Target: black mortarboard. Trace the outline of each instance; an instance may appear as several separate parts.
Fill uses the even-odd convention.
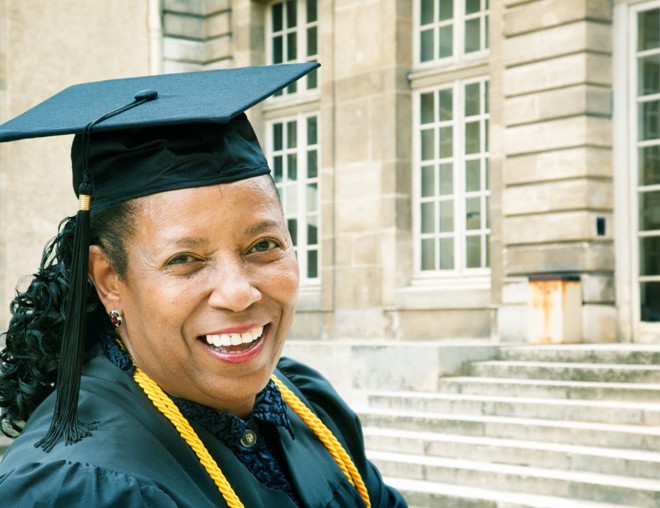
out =
[[[47,436],[37,444],[49,450],[63,437],[68,445],[89,435],[93,425],[80,423],[77,418],[77,405],[85,335],[88,256],[90,237],[89,207],[110,204],[169,190],[235,181],[269,173],[266,160],[244,112],[251,107],[318,67],[317,62],[158,75],[96,82],[72,86],[0,126],[0,142],[29,138],[69,134],[76,134],[72,148],[72,160],[74,189],[80,198],[80,209],[77,215],[64,329],[56,387],[57,397],[53,420]]]

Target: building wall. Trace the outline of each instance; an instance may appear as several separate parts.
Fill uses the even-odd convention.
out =
[[[582,286],[581,308],[584,340],[596,342],[618,340],[614,292],[612,117],[612,7],[608,1],[586,1],[560,0],[532,2],[510,0],[502,2],[499,22],[493,31],[500,39],[497,49],[500,53],[495,73],[501,83],[498,123],[498,140],[501,144],[497,160],[501,167],[501,234],[502,307],[499,312],[499,334],[503,339],[524,337],[529,303],[529,276],[541,274],[577,274]],[[597,232],[597,220],[604,224],[604,231]]]
[[[416,340],[486,338],[507,341],[528,341],[534,278],[545,274],[575,277],[581,288],[570,315],[580,322],[582,338],[590,342],[613,341],[622,337],[615,296],[614,197],[612,98],[613,6],[609,0],[504,0],[490,2],[489,51],[464,66],[420,66],[414,61],[415,3],[392,0],[319,0],[319,59],[322,64],[318,94],[302,101],[266,102],[248,113],[262,142],[266,145],[268,121],[287,111],[319,109],[321,139],[321,283],[302,288],[292,338]],[[268,63],[266,28],[269,2],[245,0],[186,0],[97,2],[94,6],[55,0],[36,8],[36,1],[0,0],[0,91],[6,99],[0,114],[6,119],[71,83],[154,72],[173,72]],[[437,281],[422,283],[416,278],[413,255],[414,95],[431,85],[473,75],[487,75],[490,85],[490,270],[486,280],[476,283]],[[68,141],[34,140],[0,147],[0,258],[1,308],[7,308],[16,278],[34,271],[44,241],[53,234],[60,218],[75,211],[68,182]]]
[[[3,100],[0,113],[5,120],[18,114],[70,85],[82,82],[145,74],[150,73],[149,2],[129,0],[86,2],[23,0],[1,0],[0,5],[0,87]],[[6,329],[9,303],[13,297],[16,281],[36,272],[44,244],[56,234],[58,224],[63,217],[76,214],[77,206],[72,190],[69,153],[71,136],[56,138],[28,140],[5,144],[0,147],[0,275],[2,283],[0,293],[0,329]]]

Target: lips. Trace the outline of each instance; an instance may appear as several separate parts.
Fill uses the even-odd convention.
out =
[[[259,326],[241,333],[228,333],[208,335],[204,336],[206,343],[216,350],[225,353],[239,353],[247,351],[255,345],[263,335],[264,330],[264,326]]]

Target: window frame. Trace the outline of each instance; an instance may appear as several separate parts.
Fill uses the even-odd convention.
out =
[[[473,236],[466,227],[465,210],[465,201],[472,194],[480,197],[487,227],[479,229],[479,236],[484,235],[482,242],[482,255],[486,255],[490,258],[491,221],[490,212],[490,186],[488,180],[488,170],[482,166],[488,166],[490,154],[487,143],[485,151],[479,151],[477,155],[466,155],[464,147],[465,135],[464,92],[467,85],[483,82],[484,92],[480,98],[489,102],[488,94],[490,78],[486,73],[474,76],[464,76],[423,85],[413,90],[413,169],[412,173],[413,233],[413,285],[438,284],[445,282],[454,287],[463,285],[471,287],[484,287],[490,285],[490,259],[487,267],[468,268],[465,255],[468,236]],[[421,98],[423,94],[431,92],[435,94],[444,89],[451,89],[453,96],[453,148],[452,155],[454,229],[452,234],[454,239],[454,268],[450,270],[422,270],[422,240],[425,235],[421,233],[421,203],[426,200],[421,196],[421,171],[423,164],[421,156]],[[484,184],[478,192],[466,191],[466,180],[465,161],[474,159],[483,160],[480,164],[480,175]],[[488,128],[490,120],[490,111],[483,113],[483,106],[480,111],[480,139],[488,140]],[[431,165],[438,166],[441,160],[437,155],[437,141],[434,141],[435,154]],[[439,194],[435,193],[428,201],[438,201]],[[435,230],[430,237],[439,238],[439,233]],[[434,122],[434,133],[439,122]]]
[[[277,4],[283,4],[283,27],[282,34],[295,31],[296,47],[296,57],[291,59],[286,58],[286,38],[283,34],[282,60],[278,63],[311,62],[319,61],[320,41],[319,32],[320,26],[318,10],[319,6],[318,0],[274,0],[267,3],[265,11],[265,39],[266,60],[270,65],[275,64],[273,56],[274,38],[276,36],[273,30],[273,7]],[[306,76],[276,94],[275,97],[290,96],[312,92],[313,93],[319,89],[320,83],[318,74],[320,70],[316,69]],[[294,28],[288,28],[284,26],[286,17],[284,10],[289,1],[294,1],[297,7],[297,22]],[[308,45],[307,34],[310,29],[316,29],[316,53],[308,55]],[[316,1],[316,19],[308,22],[307,9],[307,4],[311,1]]]
[[[298,259],[300,270],[300,282],[301,288],[309,288],[319,286],[321,282],[322,254],[321,243],[322,239],[321,192],[321,118],[320,111],[316,110],[309,111],[305,110],[269,118],[265,120],[266,143],[266,153],[280,197],[288,227],[288,219],[295,218],[297,227],[296,236],[297,240],[294,250]],[[275,181],[275,156],[295,153],[296,157],[297,179],[288,187],[295,187],[296,215],[289,214],[287,209],[290,197],[287,193],[283,191],[284,183]],[[296,148],[283,148],[283,150],[275,150],[273,137],[274,125],[281,124],[284,130],[289,122],[296,122]],[[310,245],[308,241],[308,233],[309,217],[316,217],[317,239],[315,244]],[[311,151],[316,151],[317,169],[316,176],[309,178],[307,154]],[[308,119],[316,117],[316,143],[309,144],[307,136]],[[316,184],[316,206],[313,212],[308,211],[308,196],[307,192],[310,184]],[[308,255],[309,251],[316,251],[316,277],[308,277]]]
[[[421,20],[421,5],[423,0],[415,0],[413,4],[413,45],[414,65],[419,68],[431,67],[440,65],[449,66],[482,58],[490,53],[489,46],[490,0],[479,0],[483,10],[470,14],[465,14],[465,0],[453,0],[453,17],[451,23],[435,19],[430,24],[422,25]],[[465,26],[467,21],[476,18],[484,18],[484,22],[480,22],[480,49],[476,51],[465,52]],[[452,55],[444,57],[436,57],[439,45],[439,37],[438,30],[440,25],[453,25],[452,42]],[[422,62],[421,55],[421,36],[423,27],[427,29],[432,26],[434,33],[434,58]]]

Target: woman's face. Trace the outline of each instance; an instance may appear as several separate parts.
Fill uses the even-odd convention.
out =
[[[227,184],[166,192],[142,198],[135,219],[135,232],[126,243],[128,266],[125,278],[117,280],[117,293],[124,319],[118,332],[137,365],[170,394],[241,416],[247,415],[252,408],[256,394],[264,388],[278,360],[293,317],[298,285],[298,265],[276,192],[268,177],[259,177]]]

